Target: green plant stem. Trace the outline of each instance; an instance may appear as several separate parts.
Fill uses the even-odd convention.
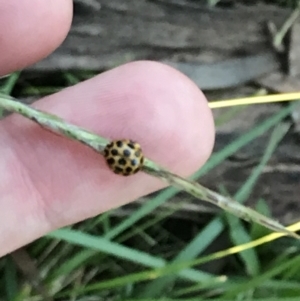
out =
[[[250,208],[243,205],[230,198],[221,195],[204,187],[198,183],[183,178],[170,172],[149,159],[145,158],[142,170],[143,171],[148,174],[159,178],[167,183],[185,191],[199,199],[213,204],[233,214],[242,219],[255,222],[275,231],[281,232],[298,239],[300,238],[297,234],[287,229],[278,222],[263,215]],[[52,132],[80,142],[91,148],[95,151],[103,155],[103,151],[105,147],[110,141],[84,129],[66,122],[62,119],[54,115],[40,111],[29,106],[13,100],[13,98],[0,94],[0,107],[5,109],[22,115],[38,124],[42,127]]]

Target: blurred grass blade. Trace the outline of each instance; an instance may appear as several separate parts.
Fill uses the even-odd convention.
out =
[[[257,181],[258,178],[262,172],[265,166],[268,162],[276,149],[278,145],[282,140],[288,131],[290,127],[290,125],[286,124],[278,124],[280,125],[276,126],[271,135],[271,137],[262,158],[258,166],[254,169],[249,178],[247,181],[247,185],[243,185],[241,190],[240,188],[239,192],[235,195],[235,198],[239,200],[240,202],[244,202],[248,197]]]
[[[182,270],[188,268],[192,266],[203,264],[210,261],[217,259],[223,258],[231,255],[236,254],[247,249],[262,245],[269,242],[278,239],[284,235],[281,233],[271,233],[271,234],[246,244],[241,245],[229,248],[225,250],[216,252],[212,254],[190,261],[172,263],[161,268],[130,274],[112,279],[112,280],[103,281],[99,283],[88,285],[84,288],[76,290],[77,293],[84,293],[94,291],[105,290],[117,287],[135,283],[142,282],[146,280],[150,280],[172,274],[177,273]],[[300,223],[296,223],[288,228],[292,231],[300,228]],[[215,277],[216,284],[224,283],[224,277]],[[70,294],[67,292],[58,295],[61,297],[64,297]],[[211,286],[210,278],[208,281]]]
[[[266,281],[274,277],[291,268],[296,265],[296,266],[300,266],[300,257],[299,255],[297,256],[284,262],[280,265],[278,265],[262,274],[253,278],[254,279],[248,280],[243,284],[240,284],[234,287],[230,290],[224,294],[224,299],[228,299],[236,297],[238,294],[249,290],[254,290]]]
[[[225,112],[220,116],[218,116],[215,120],[215,126],[216,128],[221,126],[234,119],[235,115],[236,116],[247,108],[247,106],[236,106],[228,108],[226,112]]]
[[[251,229],[250,234],[252,238],[253,239],[257,239],[261,237],[271,233],[272,232],[268,229],[258,224],[254,223],[251,225]],[[264,215],[269,217],[271,216],[271,212],[270,207],[267,203],[265,199],[260,198],[257,202],[255,207],[256,211],[263,213]]]
[[[52,274],[48,276],[46,281],[49,282],[53,281],[62,276],[65,276],[71,273],[77,268],[84,264],[85,260],[86,261],[97,253],[97,251],[93,250],[83,250],[72,256],[69,260],[65,261],[62,265],[58,266]]]
[[[289,125],[285,124],[279,124],[274,130],[272,134],[269,142],[262,158],[258,166],[254,170],[243,186],[236,195],[235,198],[238,202],[245,202],[255,185],[265,166],[268,162],[280,142],[285,136],[290,127]],[[241,220],[225,212],[225,215],[230,228],[230,234],[232,241],[236,245],[244,244],[251,241],[251,237],[245,228]],[[253,276],[258,274],[260,270],[260,266],[258,258],[255,249],[248,249],[238,254],[241,258],[245,265],[246,270],[249,275]]]
[[[1,86],[0,91],[5,94],[8,95],[10,95],[12,92],[16,84],[18,79],[19,79],[21,72],[19,71],[11,74],[6,78],[6,82]]]
[[[221,218],[217,217],[210,222],[186,247],[180,252],[172,262],[173,263],[179,262],[181,261],[194,259],[197,256],[208,247],[211,243],[220,233],[224,227]],[[171,282],[175,281],[178,276],[176,275],[170,275],[153,281],[145,287],[138,297],[149,298],[153,298],[161,295],[166,286],[170,286]]]
[[[0,90],[0,92],[4,94],[9,95],[11,94],[14,87],[18,80],[21,73],[20,70],[19,72],[15,72],[6,76],[5,77],[5,83],[1,85]],[[3,115],[3,111],[4,112],[3,108],[0,107],[0,119]]]
[[[247,243],[251,241],[251,238],[249,234],[240,220],[231,215],[229,217],[229,214],[225,213],[229,225],[231,241],[236,245]],[[244,264],[247,274],[254,276],[258,274],[260,270],[260,265],[259,261],[258,256],[255,249],[250,248],[248,249],[243,251],[239,253],[239,256]]]
[[[293,92],[291,93],[284,93],[268,95],[248,97],[238,98],[233,99],[223,100],[214,101],[209,103],[209,107],[212,109],[227,107],[230,107],[244,105],[250,105],[268,103],[282,102],[287,101],[289,102],[294,101],[298,101],[300,98],[300,92]]]
[[[97,237],[77,231],[69,229],[59,229],[47,235],[49,237],[66,241],[72,244],[79,245],[88,248],[100,251],[104,253],[131,261],[135,263],[143,265],[149,267],[162,267],[167,263],[162,259],[143,252],[123,246],[117,243],[112,242],[106,239],[101,237]],[[194,270],[185,270],[180,273],[181,277],[188,279],[192,281],[200,281],[215,278],[209,274]]]
[[[9,301],[13,301],[17,294],[18,290],[17,272],[15,264],[13,262],[10,257],[6,257],[8,258],[5,258],[4,277],[6,293],[6,300]]]

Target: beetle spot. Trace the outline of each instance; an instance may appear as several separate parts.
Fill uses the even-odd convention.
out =
[[[127,173],[132,173],[132,169],[133,170],[131,167],[127,167],[126,170]]]
[[[118,160],[118,164],[122,165],[126,165],[126,160],[123,158],[122,158]]]
[[[134,166],[138,165],[137,164],[137,160],[136,159],[132,159],[131,161],[131,165]]]
[[[118,154],[118,150],[114,149],[113,150],[112,148],[111,153],[113,156],[117,156]]]
[[[129,157],[131,153],[128,149],[126,149],[123,151],[123,155],[126,157]]]
[[[121,141],[117,141],[116,144],[118,147],[122,147],[123,146],[123,142]]]
[[[114,158],[110,158],[107,160],[108,164],[113,165],[115,162]]]

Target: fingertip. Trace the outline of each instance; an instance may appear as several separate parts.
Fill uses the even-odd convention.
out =
[[[0,60],[0,75],[4,75],[12,72],[16,70],[22,69],[46,57],[58,47],[64,40],[71,26],[73,5],[71,0],[45,0],[12,0],[8,1],[4,0],[0,0],[0,34],[1,38],[0,51],[1,55]]]

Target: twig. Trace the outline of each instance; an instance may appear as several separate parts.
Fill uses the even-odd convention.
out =
[[[233,214],[242,219],[255,222],[275,231],[281,232],[298,239],[300,238],[297,234],[287,229],[282,225],[276,221],[265,216],[248,207],[245,206],[230,198],[221,195],[204,187],[197,183],[179,176],[170,172],[149,159],[145,158],[143,165],[140,169],[148,174],[159,178],[167,183],[185,191],[199,199],[213,204]],[[29,106],[13,100],[14,99],[6,95],[0,94],[0,107],[5,109],[22,115],[38,124],[42,127],[50,131],[80,142],[91,148],[98,153],[104,155],[104,150],[106,146],[110,141],[91,132],[77,126],[67,123],[62,119],[54,115],[40,111]]]

